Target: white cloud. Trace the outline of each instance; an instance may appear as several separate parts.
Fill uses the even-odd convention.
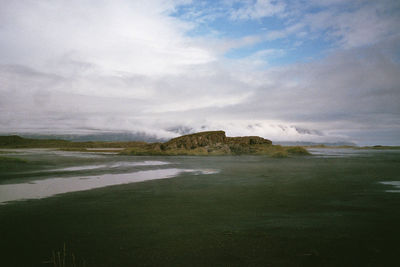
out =
[[[323,40],[330,43],[332,47],[350,48],[371,45],[386,39],[397,36],[400,23],[400,18],[395,10],[399,9],[400,5],[394,1],[387,0],[378,2],[374,1],[357,1],[328,0],[324,1],[313,1],[302,4],[297,3],[293,3],[286,5],[283,13],[281,12],[281,19],[284,19],[283,28],[272,30],[266,28],[266,33],[257,35],[259,42],[265,42],[279,40],[286,40],[290,37],[296,37],[298,41],[311,40]],[[244,12],[242,8],[236,12]],[[249,10],[252,8],[247,8],[244,10]],[[247,7],[251,6],[249,3]]]
[[[0,67],[0,80],[2,84],[0,88],[0,131],[41,131],[51,129],[55,131],[65,131],[86,129],[116,131],[140,131],[168,139],[177,134],[166,130],[174,127],[185,126],[196,131],[225,129],[228,135],[258,135],[275,140],[292,140],[331,141],[344,140],[357,141],[356,131],[372,132],[376,133],[376,129],[392,129],[391,136],[399,134],[400,96],[398,88],[400,73],[400,66],[390,58],[400,41],[398,39],[372,47],[335,53],[322,61],[269,69],[265,71],[257,71],[247,66],[237,63],[230,68],[213,64],[198,66],[188,73],[161,77],[153,77],[136,75],[126,76],[94,76],[76,77],[77,80],[20,67]],[[269,50],[262,52],[268,55],[275,52]]]
[[[364,2],[360,1],[355,7],[348,7],[325,9],[319,12],[307,14],[302,21],[310,30],[313,35],[318,34],[323,34],[326,39],[345,48],[349,48],[370,45],[394,36],[398,35],[398,25],[400,25],[400,20],[397,14],[392,12],[396,4],[390,1],[385,1],[378,3],[368,1]],[[345,2],[339,1],[333,1],[334,3],[342,4]],[[332,4],[330,0],[328,4]]]
[[[359,10],[336,13],[334,9],[287,22],[285,29],[261,35],[256,34],[235,39],[212,34],[194,38],[184,34],[195,25],[168,15],[184,2],[170,1],[115,1],[111,2],[77,1],[46,1],[21,0],[0,2],[0,132],[21,131],[81,131],[85,130],[138,131],[168,138],[177,134],[167,130],[179,126],[185,126],[194,130],[226,130],[229,135],[259,135],[276,140],[304,140],[325,141],[356,137],[357,130],[385,129],[387,136],[399,136],[400,71],[398,53],[400,39],[395,37],[397,21],[392,14],[385,16],[367,6]],[[348,49],[331,51],[329,57],[313,62],[265,69],[269,60],[286,55],[284,49],[263,48],[238,60],[224,59],[223,54],[229,50],[296,35],[301,39],[317,35],[328,30],[329,36]],[[236,16],[240,19],[249,19],[281,13],[277,7],[273,11],[260,7],[279,6],[280,1],[252,2]]]
[[[263,36],[263,39],[266,41],[271,41],[288,37],[289,36],[294,34],[298,34],[300,33],[300,36],[298,37],[303,37],[307,34],[303,31],[304,32],[301,32],[304,28],[305,27],[304,23],[295,23],[281,30],[277,30],[269,31]]]
[[[260,19],[260,18],[273,16],[282,13],[285,9],[285,5],[281,1],[267,0],[257,0],[255,1],[249,1],[242,6],[241,8],[233,10],[231,13],[231,18],[235,20],[238,19],[246,20],[249,19]]]
[[[184,37],[184,32],[190,28],[189,24],[165,15],[174,7],[170,2],[153,0],[149,1],[125,1],[121,0],[97,4],[92,1],[60,1],[42,2],[25,0],[8,2],[2,1],[1,16],[4,15],[0,29],[0,63],[22,64],[45,70],[58,70],[65,71],[64,61],[68,60],[90,64],[102,71],[109,72],[125,72],[150,75],[154,74],[177,73],[183,70],[188,65],[209,63],[215,59],[212,53],[193,43],[191,39]]]
[[[235,64],[234,65],[236,68],[239,67],[242,69],[252,71],[258,71],[256,70],[262,69],[269,65],[269,63],[271,60],[279,58],[285,55],[286,51],[282,49],[264,49],[253,53],[245,57],[235,60]]]

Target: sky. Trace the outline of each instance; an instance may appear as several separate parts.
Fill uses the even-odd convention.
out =
[[[210,130],[225,130],[228,136],[256,135],[276,141],[351,142],[361,145],[400,145],[400,2],[396,0],[226,0],[215,1],[211,0],[22,0],[16,1],[0,0],[0,133],[76,134],[126,132],[146,134],[159,138],[170,138],[186,133]]]

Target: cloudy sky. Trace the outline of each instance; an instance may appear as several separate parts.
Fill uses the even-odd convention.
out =
[[[58,133],[139,132],[162,138],[170,138],[182,133],[206,130],[225,130],[229,136],[258,135],[274,140],[327,142],[350,141],[361,145],[378,144],[400,145],[400,2],[396,0],[202,0],[22,0],[15,1],[0,0],[0,133]]]

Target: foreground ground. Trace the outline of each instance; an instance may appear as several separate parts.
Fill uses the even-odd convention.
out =
[[[68,252],[73,252],[79,266],[97,266],[393,266],[397,264],[400,251],[400,214],[398,210],[400,202],[400,193],[391,193],[384,191],[393,189],[379,181],[400,181],[400,152],[364,152],[360,155],[324,157],[311,156],[279,159],[259,156],[185,157],[141,157],[147,159],[168,161],[183,168],[207,168],[219,170],[217,174],[203,175],[185,174],[178,177],[66,194],[44,199],[10,203],[0,206],[0,250],[2,266],[53,266],[45,263],[52,255],[52,251],[62,251],[64,243]]]

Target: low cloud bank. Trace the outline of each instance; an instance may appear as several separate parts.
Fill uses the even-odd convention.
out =
[[[372,43],[338,47],[306,63],[296,63],[260,69],[259,61],[267,61],[270,53],[256,53],[246,59],[226,59],[220,47],[214,46],[216,37],[190,37],[187,33],[196,24],[170,15],[181,2],[151,1],[145,5],[137,5],[121,0],[113,4],[86,9],[88,2],[74,1],[55,1],[46,5],[27,0],[1,4],[0,19],[0,133],[68,133],[75,134],[103,132],[121,132],[142,133],[158,139],[168,139],[184,133],[206,130],[225,130],[229,136],[258,135],[272,140],[325,142],[350,141],[365,144],[400,144],[400,38],[398,34],[386,35]],[[249,11],[237,13],[237,19],[251,19]],[[239,40],[224,40],[226,47],[233,47]],[[283,6],[270,16],[283,12]],[[386,31],[393,34],[392,26]],[[387,25],[393,25],[390,19]]]

